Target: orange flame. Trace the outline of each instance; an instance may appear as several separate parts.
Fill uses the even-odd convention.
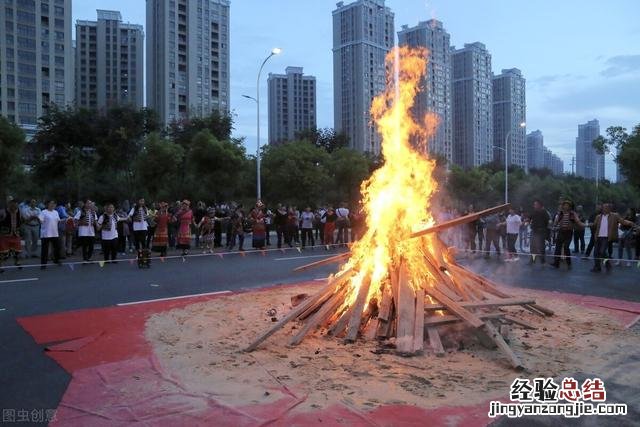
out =
[[[365,277],[372,279],[367,299],[376,298],[380,301],[382,285],[389,280],[392,265],[397,267],[402,259],[407,270],[409,278],[423,278],[427,283],[414,281],[410,284],[416,289],[428,285],[432,277],[427,269],[424,254],[434,252],[430,237],[408,239],[415,226],[433,225],[434,221],[430,211],[430,199],[438,187],[432,176],[436,161],[427,158],[427,142],[437,126],[437,116],[429,114],[417,121],[412,117],[412,107],[427,68],[427,50],[399,47],[392,50],[386,57],[387,75],[386,90],[373,100],[371,110],[372,117],[382,138],[382,151],[383,163],[361,187],[363,205],[367,220],[367,230],[361,239],[351,247],[352,256],[342,269],[354,268],[358,272],[351,280],[350,292],[344,306],[352,304]]]

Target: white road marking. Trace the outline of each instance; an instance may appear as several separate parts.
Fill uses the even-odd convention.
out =
[[[20,279],[8,280],[0,281],[0,284],[13,283],[24,282],[37,281],[40,279],[38,278],[28,278],[24,279]]]
[[[0,311],[6,311],[6,308],[0,308]]]
[[[328,254],[324,255],[315,255],[303,256],[293,257],[279,258],[273,259],[276,261],[280,261],[295,260],[299,259],[316,258],[328,257],[335,256],[335,254]]]
[[[317,278],[313,280],[315,281],[327,281],[325,280],[329,279],[329,277],[324,277],[326,278]]]
[[[150,284],[151,287],[158,287],[161,285],[156,284],[152,284],[154,283]]]
[[[164,298],[148,300],[130,302],[117,304],[117,306],[123,306],[148,303],[154,302],[180,299],[196,297],[231,293],[231,291],[226,291],[222,291],[205,293],[197,294],[185,295],[181,296]]]

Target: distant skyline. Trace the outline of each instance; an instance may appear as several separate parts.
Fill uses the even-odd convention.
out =
[[[493,71],[498,75],[503,68],[519,68],[527,81],[527,132],[539,129],[543,132],[546,146],[564,160],[566,170],[570,171],[579,124],[598,118],[603,134],[608,126],[619,125],[630,128],[640,122],[640,23],[634,16],[640,16],[640,3],[636,0],[618,0],[609,4],[593,0],[510,2],[503,0],[480,2],[473,0],[388,0],[384,3],[394,11],[396,29],[434,18],[442,21],[456,47],[476,41],[484,43],[492,54]],[[242,93],[255,96],[255,80],[260,63],[269,53],[273,46],[283,48],[282,54],[270,60],[264,69],[261,84],[261,97],[264,102],[261,109],[262,143],[267,144],[267,77],[269,72],[283,73],[286,66],[300,66],[317,79],[317,127],[333,127],[332,11],[336,8],[336,2],[328,0],[309,1],[289,0],[231,0],[231,109],[235,116],[234,136],[246,137],[247,151],[254,154],[256,145],[255,103],[242,97]],[[124,22],[145,25],[145,2],[118,0],[73,0],[73,24],[78,19],[95,19],[97,9],[120,10]],[[615,181],[615,165],[608,155],[606,165],[606,177]]]

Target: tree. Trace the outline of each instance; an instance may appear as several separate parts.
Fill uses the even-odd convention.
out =
[[[0,188],[0,199],[3,203],[7,195],[6,191],[12,189],[5,184],[11,182],[20,172],[21,164],[21,159],[25,144],[25,136],[21,129],[16,125],[10,122],[5,118],[0,115],[0,182],[4,183]]]
[[[327,201],[327,191],[331,190],[332,180],[329,173],[330,157],[326,151],[305,141],[296,141],[285,144],[267,146],[263,153],[262,163],[264,191],[267,201],[274,202],[293,203],[299,206],[314,205]]]
[[[323,128],[319,129],[309,129],[296,133],[294,141],[304,140],[313,144],[317,147],[321,148],[330,153],[341,148],[349,147],[349,140],[345,133],[337,133],[333,128]]]
[[[330,195],[333,202],[348,201],[355,204],[360,198],[360,194],[359,190],[362,183],[370,174],[371,160],[361,153],[348,148],[340,148],[330,153],[329,170],[333,177],[334,183],[334,192]]]
[[[608,138],[600,136],[594,140],[593,145],[599,153],[607,153],[611,151],[611,147],[615,147],[618,154],[614,159],[620,168],[622,173],[631,184],[640,189],[640,170],[638,166],[640,163],[640,124],[635,126],[630,135],[625,128],[618,126],[609,127],[606,131]]]
[[[169,140],[160,136],[158,133],[151,133],[145,140],[143,149],[136,161],[137,179],[137,184],[136,188],[142,189],[143,193],[137,196],[149,196],[154,200],[174,200],[180,197],[176,190],[179,169],[183,162],[184,150],[181,146],[173,143]]]

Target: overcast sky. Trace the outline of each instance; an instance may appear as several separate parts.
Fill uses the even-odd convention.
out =
[[[596,118],[600,120],[602,134],[607,126],[620,125],[630,128],[640,121],[640,0],[613,0],[609,2],[590,0],[548,0],[526,1],[498,0],[387,0],[386,4],[395,12],[396,32],[404,23],[413,26],[419,21],[434,18],[441,20],[451,36],[452,44],[460,47],[466,43],[482,41],[492,54],[493,71],[497,73],[504,68],[520,68],[527,81],[527,132],[538,129],[543,132],[546,145],[565,161],[565,170],[570,171],[571,157],[575,155],[575,140],[578,124]],[[267,127],[266,78],[269,72],[282,73],[286,66],[303,66],[306,74],[316,75],[318,88],[317,107],[318,127],[333,127],[332,54],[332,13],[336,2],[328,0],[231,0],[231,107],[235,117],[235,135],[246,137],[249,152],[255,152],[255,103],[240,96],[244,94],[255,95],[255,79],[260,63],[273,47],[281,47],[284,53],[271,59],[265,67],[261,84],[262,110],[261,118],[262,142],[266,143]],[[97,8],[121,11],[124,21],[145,25],[145,0],[73,0],[73,19],[95,19]],[[614,164],[609,157],[606,167],[606,177],[615,179]]]

